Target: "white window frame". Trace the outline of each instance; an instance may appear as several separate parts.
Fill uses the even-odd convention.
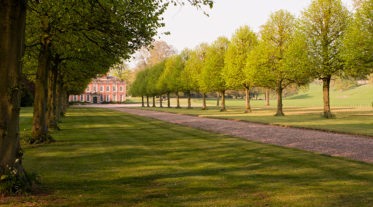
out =
[[[120,92],[123,92],[123,86],[120,86]]]
[[[106,86],[106,92],[110,92],[110,86]]]
[[[96,92],[96,86],[93,86],[93,92]]]
[[[106,95],[106,102],[110,102],[110,95]]]
[[[112,87],[113,92],[116,92],[116,88],[117,87],[113,86]]]
[[[86,90],[88,92],[90,92],[90,86],[88,86]]]
[[[84,95],[80,95],[80,102],[83,102],[84,100]]]
[[[90,102],[90,95],[87,95],[86,98],[86,102]]]
[[[100,92],[104,92],[104,87],[102,86],[100,86]]]

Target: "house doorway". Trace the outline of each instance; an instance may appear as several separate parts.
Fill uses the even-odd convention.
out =
[[[93,103],[96,104],[97,104],[97,97],[93,97]]]

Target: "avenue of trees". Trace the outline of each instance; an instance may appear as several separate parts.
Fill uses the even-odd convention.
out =
[[[35,83],[35,88],[33,118],[31,138],[31,143],[42,143],[51,141],[48,130],[58,130],[58,123],[66,110],[68,94],[79,94],[83,92],[90,80],[98,75],[107,73],[111,67],[117,65],[141,48],[150,44],[157,33],[157,29],[164,26],[161,16],[169,4],[182,4],[186,2],[200,9],[205,6],[212,7],[214,1],[210,0],[163,1],[159,0],[130,1],[114,0],[50,0],[46,1],[32,0],[0,0],[0,163],[0,194],[17,193],[28,188],[32,185],[22,166],[22,150],[20,144],[19,127],[20,99],[22,88],[20,80],[26,78]],[[127,74],[117,74],[125,78]]]
[[[180,107],[179,100],[179,93],[182,92],[188,96],[188,108],[190,108],[190,92],[200,93],[203,98],[202,109],[206,109],[206,93],[211,92],[218,93],[221,98],[221,111],[225,111],[225,90],[246,90],[246,112],[250,112],[250,88],[255,87],[260,87],[267,91],[271,89],[276,92],[277,100],[277,109],[276,116],[284,116],[282,98],[284,90],[290,87],[305,85],[316,79],[322,82],[324,107],[323,112],[325,118],[331,118],[329,93],[331,77],[366,79],[373,71],[373,0],[363,0],[355,1],[355,11],[350,13],[340,0],[313,0],[308,8],[297,18],[285,10],[281,10],[273,13],[257,34],[247,26],[243,26],[236,30],[230,40],[224,37],[220,37],[210,45],[204,43],[191,50],[185,50],[179,54],[164,58],[161,65],[149,65],[142,71],[138,73],[130,91],[133,96],[141,96],[145,107],[144,96],[147,100],[151,97],[168,95],[168,107],[170,107],[169,100],[169,93],[174,93],[177,98],[177,107]],[[268,100],[268,93],[265,94]]]

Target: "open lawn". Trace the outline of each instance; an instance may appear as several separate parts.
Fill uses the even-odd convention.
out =
[[[27,170],[39,173],[42,179],[42,194],[33,196],[1,199],[0,205],[49,206],[373,206],[373,165],[296,150],[251,142],[241,139],[171,124],[156,120],[102,109],[84,108],[71,108],[61,125],[62,131],[52,133],[57,142],[48,145],[24,146],[24,165]],[[32,116],[31,109],[22,109],[21,129],[29,130]]]
[[[373,100],[373,85],[368,85],[362,86],[343,92],[339,92],[333,91],[331,95],[332,111],[336,117],[332,119],[326,119],[322,117],[322,102],[321,85],[311,84],[309,90],[287,98],[284,101],[284,112],[286,116],[282,117],[277,117],[273,116],[276,111],[276,102],[272,101],[270,106],[264,106],[264,100],[255,100],[251,101],[253,109],[252,113],[244,113],[245,100],[228,99],[226,103],[227,107],[227,112],[220,112],[220,109],[216,107],[216,101],[210,99],[208,102],[209,105],[208,110],[204,111],[200,108],[200,99],[193,99],[193,109],[159,108],[144,108],[146,109],[176,113],[202,116],[204,117],[230,119],[277,125],[316,129],[329,131],[363,135],[369,136],[373,136],[373,109],[371,105]],[[186,106],[186,101],[184,98],[181,103]]]

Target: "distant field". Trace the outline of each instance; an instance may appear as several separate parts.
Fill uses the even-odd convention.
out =
[[[325,119],[321,116],[322,112],[322,100],[321,85],[311,84],[309,90],[287,98],[284,101],[284,109],[285,117],[274,117],[276,106],[276,101],[271,100],[271,107],[264,106],[264,100],[252,101],[253,113],[244,113],[245,100],[228,99],[226,103],[228,111],[224,112],[220,112],[216,105],[216,100],[208,100],[209,110],[204,111],[200,109],[201,99],[193,99],[193,109],[157,108],[148,108],[151,110],[156,110],[168,112],[203,116],[207,117],[239,120],[278,125],[285,126],[289,126],[315,129],[361,135],[373,136],[373,110],[372,106],[373,96],[373,85],[366,85],[342,92],[336,91],[331,91],[331,99],[332,111],[336,117],[332,119]],[[186,100],[182,99],[182,105],[186,106]]]
[[[42,181],[42,190],[38,195],[0,199],[0,206],[172,206],[297,206],[301,207],[310,206],[347,206],[373,206],[373,165],[298,150],[251,142],[246,140],[172,124],[153,119],[135,116],[109,110],[89,108],[70,108],[60,127],[63,131],[53,132],[52,136],[56,139],[55,143],[44,145],[23,145],[25,169],[39,173]],[[31,126],[32,108],[23,108],[21,112],[21,129],[28,132]]]
[[[361,108],[372,107],[373,97],[373,85],[365,85],[348,90],[344,91],[336,91],[332,89],[330,94],[331,104],[332,107],[346,107]],[[323,107],[322,96],[322,86],[318,84],[310,84],[309,90],[305,91],[300,90],[298,94],[290,97],[285,97],[283,102],[284,106],[311,107]],[[226,102],[227,107],[234,106],[240,106],[244,107],[245,103],[244,99],[227,99]],[[252,100],[252,106],[265,106],[265,101],[263,100]],[[196,107],[202,104],[202,99],[192,99],[192,105]],[[137,97],[129,98],[129,103],[141,103],[141,98]],[[216,98],[208,98],[207,104],[211,106],[216,106]],[[273,99],[269,102],[272,106],[276,105],[276,99],[275,94],[272,94]],[[182,105],[187,105],[187,99],[184,98],[180,100]],[[174,97],[171,101],[172,106],[176,104]],[[157,105],[159,104],[159,100],[157,98]],[[166,104],[166,101],[163,102]]]

